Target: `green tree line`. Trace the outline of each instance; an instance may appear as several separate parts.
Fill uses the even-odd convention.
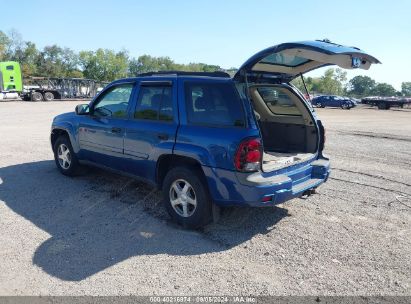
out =
[[[347,73],[339,68],[334,69],[330,68],[325,71],[323,76],[319,77],[304,77],[304,81],[308,91],[315,94],[345,95],[360,98],[366,96],[411,96],[411,82],[402,82],[401,91],[397,91],[393,86],[387,83],[379,83],[368,76],[355,76],[347,82]],[[303,92],[305,92],[304,84],[301,78],[297,78],[292,82],[296,86]]]
[[[222,70],[220,66],[201,63],[178,64],[168,57],[155,57],[148,55],[143,55],[136,58],[130,56],[127,50],[116,51],[108,49],[104,49],[100,48],[95,51],[84,51],[76,52],[69,48],[65,48],[55,45],[46,46],[41,50],[37,48],[35,43],[28,41],[24,41],[21,36],[17,31],[13,30],[6,34],[0,30],[0,61],[16,61],[20,63],[22,70],[23,77],[34,76],[61,77],[74,77],[95,79],[101,81],[112,81],[116,79],[133,76],[142,73],[154,71],[177,70],[197,72],[209,72]]]
[[[154,71],[176,70],[198,72],[209,72],[222,70],[220,66],[201,63],[178,64],[168,57],[155,57],[148,55],[143,55],[136,58],[130,56],[127,50],[116,51],[102,48],[92,51],[84,51],[76,52],[69,48],[54,45],[46,46],[42,49],[38,49],[35,43],[23,40],[21,35],[13,29],[7,34],[0,30],[0,61],[17,61],[21,64],[23,77],[34,76],[91,78],[100,81],[110,81],[121,78],[133,76],[142,73]],[[356,97],[371,96],[411,96],[411,82],[403,82],[401,91],[396,91],[394,87],[387,83],[378,83],[368,76],[356,76],[347,82],[347,73],[340,68],[326,70],[321,77],[305,77],[305,82],[308,92],[318,94],[347,95]],[[293,82],[301,91],[305,92],[302,80],[298,77]],[[229,72],[234,73],[236,68],[231,68]]]

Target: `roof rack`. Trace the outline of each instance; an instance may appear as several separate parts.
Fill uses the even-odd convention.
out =
[[[137,77],[152,76],[167,76],[171,75],[180,76],[202,76],[215,77],[219,77],[230,78],[230,76],[228,73],[220,71],[210,72],[197,72],[177,71],[158,71],[156,72],[150,72],[139,74],[138,73]]]

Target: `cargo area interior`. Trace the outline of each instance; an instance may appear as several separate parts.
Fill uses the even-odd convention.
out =
[[[261,84],[249,86],[249,92],[254,110],[262,135],[264,148],[262,169],[266,172],[280,169],[295,163],[300,163],[313,157],[317,150],[317,140],[318,136],[316,126],[308,110],[301,99],[291,91],[291,88],[286,85]]]

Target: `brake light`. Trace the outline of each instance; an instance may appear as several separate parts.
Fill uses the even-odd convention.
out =
[[[251,172],[259,170],[262,156],[262,148],[261,144],[260,139],[254,138],[252,139],[247,139],[241,142],[236,152],[235,157],[235,168],[239,171]]]

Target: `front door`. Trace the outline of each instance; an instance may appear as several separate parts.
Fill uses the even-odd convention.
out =
[[[81,152],[84,158],[90,161],[116,169],[122,169],[122,164],[121,159],[123,156],[125,130],[128,117],[129,102],[134,84],[130,83],[114,85],[107,89],[91,104],[90,115],[84,116],[79,125],[79,142]]]

